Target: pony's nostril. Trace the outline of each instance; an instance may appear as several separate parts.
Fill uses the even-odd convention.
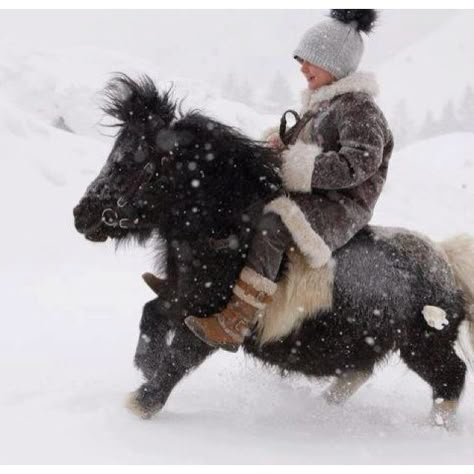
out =
[[[93,202],[89,197],[85,197],[74,207],[73,212],[75,227],[79,232],[83,233],[100,221],[100,216],[97,205],[96,207]]]

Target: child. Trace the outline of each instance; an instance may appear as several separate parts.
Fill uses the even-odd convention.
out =
[[[315,114],[302,130],[295,143],[284,150],[277,134],[272,134],[267,138],[269,145],[282,150],[281,176],[288,196],[275,199],[266,206],[250,249],[246,264],[239,277],[227,307],[219,313],[206,318],[188,317],[184,322],[202,340],[212,346],[235,352],[250,332],[256,317],[271,301],[276,288],[275,282],[283,256],[290,246],[296,245],[313,268],[323,267],[329,260],[332,252],[345,244],[368,223],[385,181],[393,144],[393,138],[383,114],[374,102],[378,87],[372,74],[356,72],[363,53],[363,43],[361,32],[370,33],[377,16],[375,10],[331,10],[330,17],[308,30],[303,36],[294,54],[307,81],[307,88],[303,94],[303,113],[310,111]]]

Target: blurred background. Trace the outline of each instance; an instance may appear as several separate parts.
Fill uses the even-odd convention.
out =
[[[26,111],[38,113],[49,122],[81,134],[94,134],[97,110],[91,100],[113,71],[145,72],[164,83],[174,81],[180,92],[184,89],[203,108],[207,99],[218,97],[247,106],[262,114],[276,114],[299,103],[299,91],[306,86],[291,54],[303,32],[326,15],[327,11],[289,10],[215,10],[94,11],[80,10],[58,11],[31,11],[3,11],[0,20],[0,92]],[[420,139],[455,131],[474,131],[474,70],[472,59],[474,11],[450,10],[383,10],[375,30],[366,41],[366,52],[360,69],[376,71],[381,85],[380,102],[395,131],[397,147],[401,147]]]

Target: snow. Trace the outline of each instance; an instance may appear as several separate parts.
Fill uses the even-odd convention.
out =
[[[284,378],[241,354],[217,353],[177,386],[163,410],[156,418],[145,422],[124,409],[125,396],[140,385],[141,378],[132,365],[142,305],[154,296],[139,277],[145,270],[153,270],[153,250],[131,247],[115,251],[112,243],[92,244],[75,232],[71,210],[103,164],[110,149],[110,139],[100,135],[96,125],[99,115],[94,95],[103,85],[111,69],[143,70],[167,83],[154,64],[103,50],[79,48],[72,50],[30,54],[10,50],[0,69],[0,140],[2,171],[0,175],[2,242],[0,249],[3,325],[0,334],[0,420],[0,463],[470,463],[474,462],[474,385],[471,373],[460,409],[461,432],[454,435],[427,425],[431,394],[428,386],[402,364],[397,356],[390,358],[344,407],[328,405],[321,396],[330,381],[291,376]],[[474,197],[474,134],[456,133],[416,143],[394,154],[386,189],[374,215],[374,223],[410,227],[439,240],[460,232],[474,233],[474,215],[471,207]],[[247,106],[225,100],[203,83],[186,79],[176,80],[176,97],[188,96],[189,106],[197,106],[257,137],[276,118],[259,114]],[[75,134],[53,127],[52,120],[62,114]]]

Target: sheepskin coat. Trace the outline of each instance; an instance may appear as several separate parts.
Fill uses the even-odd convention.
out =
[[[314,268],[326,264],[333,251],[344,245],[360,230],[368,224],[386,179],[389,161],[393,148],[393,138],[384,115],[374,101],[379,88],[373,74],[358,72],[314,91],[304,90],[302,114],[310,110],[315,113],[294,144],[282,153],[281,175],[288,195],[277,198],[266,206],[265,211],[277,213],[291,232],[295,242]]]

